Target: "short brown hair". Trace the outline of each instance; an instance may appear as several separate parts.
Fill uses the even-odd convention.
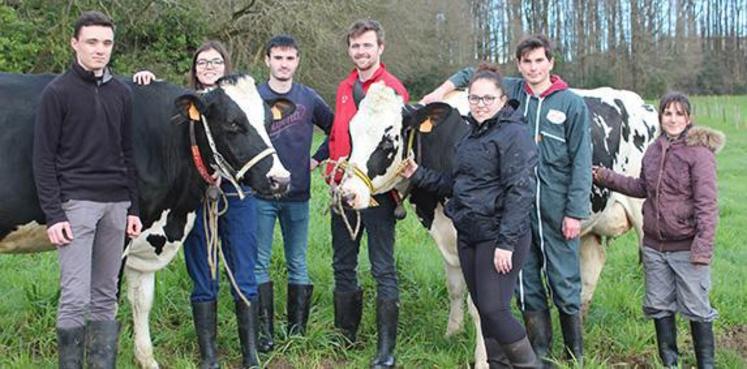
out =
[[[377,41],[378,45],[384,44],[385,33],[383,28],[381,24],[377,21],[372,19],[361,19],[354,22],[348,29],[346,37],[346,42],[349,47],[351,38],[356,38],[369,31],[375,31],[377,36]]]
[[[222,43],[216,40],[210,40],[203,43],[194,53],[192,59],[192,63],[190,71],[190,86],[197,91],[205,89],[205,86],[197,79],[196,72],[196,62],[200,53],[210,50],[215,50],[220,54],[224,62],[224,75],[229,75],[232,71],[232,67],[230,59],[230,56]]]
[[[659,119],[661,122],[661,117],[665,110],[673,104],[678,104],[685,112],[688,117],[691,116],[691,104],[688,97],[683,93],[676,91],[670,91],[661,97],[659,105]]]
[[[551,43],[546,36],[540,34],[528,36],[522,39],[521,40],[516,47],[516,59],[520,61],[523,56],[532,51],[543,47],[546,56],[548,60],[553,60],[553,47]]]
[[[78,39],[80,31],[83,27],[92,26],[101,26],[111,28],[114,32],[115,26],[113,20],[108,16],[98,11],[87,11],[82,13],[78,18],[74,24],[74,38]]]

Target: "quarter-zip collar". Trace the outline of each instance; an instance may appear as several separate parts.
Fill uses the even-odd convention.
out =
[[[71,68],[78,77],[82,80],[86,82],[95,84],[98,86],[109,82],[113,77],[109,66],[104,68],[103,73],[101,77],[97,77],[94,73],[83,68],[78,62],[74,60]]]

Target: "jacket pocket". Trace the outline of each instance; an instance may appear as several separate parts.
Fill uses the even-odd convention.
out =
[[[545,130],[541,130],[540,134],[542,138],[539,144],[541,156],[545,162],[556,167],[565,168],[570,165],[570,160],[568,156],[567,145],[566,141],[561,132]]]

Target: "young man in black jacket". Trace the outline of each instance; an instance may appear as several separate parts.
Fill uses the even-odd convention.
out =
[[[58,247],[60,268],[60,296],[57,320],[59,368],[82,368],[85,343],[89,368],[115,368],[119,324],[115,319],[117,308],[116,292],[125,232],[131,237],[139,235],[142,227],[138,214],[137,178],[133,160],[131,136],[132,99],[130,89],[113,77],[108,67],[114,40],[114,25],[110,18],[99,12],[84,12],[76,22],[71,44],[76,58],[68,71],[54,79],[43,91],[37,115],[34,142],[34,174],[40,205],[45,214],[49,240]]]

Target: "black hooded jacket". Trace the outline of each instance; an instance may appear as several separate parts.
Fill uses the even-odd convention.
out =
[[[495,116],[478,125],[471,116],[466,118],[471,129],[454,147],[455,158],[453,172],[443,174],[420,166],[410,180],[417,186],[451,198],[446,205],[445,212],[453,221],[461,239],[471,243],[494,239],[498,248],[513,251],[520,237],[530,230],[530,217],[536,185],[534,171],[537,164],[537,148],[527,131],[526,122],[518,108],[518,102],[511,100]]]

